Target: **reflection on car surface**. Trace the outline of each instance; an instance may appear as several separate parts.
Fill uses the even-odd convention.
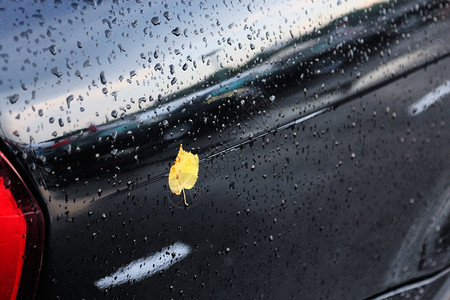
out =
[[[36,298],[238,298],[354,299],[407,297],[444,299],[450,297],[450,205],[449,124],[450,72],[450,3],[446,0],[286,1],[210,1],[206,2],[96,1],[10,2],[0,3],[0,57],[2,64],[0,83],[0,150],[16,169],[36,201],[34,214],[44,216],[45,239],[28,242],[28,247],[44,250],[33,261],[42,264],[41,272],[22,270],[17,286],[19,298],[31,298],[36,284]],[[198,181],[179,195],[172,193],[167,179],[180,147],[199,156]]]

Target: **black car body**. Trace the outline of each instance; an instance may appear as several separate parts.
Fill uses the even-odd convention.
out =
[[[447,0],[287,1],[175,1],[166,3],[142,1],[94,1],[0,2],[0,48],[1,68],[0,89],[0,123],[1,151],[11,161],[37,201],[36,215],[43,215],[44,238],[26,247],[43,249],[39,281],[36,268],[30,273],[23,270],[18,297],[30,298],[37,283],[36,298],[45,299],[137,298],[260,298],[343,299],[389,298],[450,299],[450,141],[449,137],[450,61],[450,5]],[[194,188],[186,191],[187,203],[169,190],[167,178],[180,144],[200,157],[199,178]]]

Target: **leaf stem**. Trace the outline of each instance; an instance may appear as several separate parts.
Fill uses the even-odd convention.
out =
[[[186,201],[186,197],[184,189],[182,189],[184,199],[184,203],[187,207],[188,205],[188,203]]]

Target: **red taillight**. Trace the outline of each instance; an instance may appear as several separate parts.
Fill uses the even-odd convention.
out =
[[[0,283],[0,299],[15,299],[19,285],[23,262],[23,258],[25,254],[26,228],[26,222],[25,218],[9,190],[5,185],[4,179],[0,177],[0,259],[0,277],[2,280]]]
[[[44,221],[42,213],[36,201],[26,186],[21,178],[3,154],[0,151],[0,299],[21,299],[30,298],[34,295],[37,285],[42,259],[44,231]]]

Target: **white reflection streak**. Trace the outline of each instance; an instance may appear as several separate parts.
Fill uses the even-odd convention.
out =
[[[111,287],[117,286],[128,282],[132,283],[140,281],[162,270],[168,269],[172,265],[186,257],[191,251],[191,247],[181,242],[177,242],[165,248],[147,257],[139,259],[121,268],[109,276],[107,276],[99,280],[94,283],[96,287],[102,290]]]
[[[426,109],[440,100],[450,93],[450,81],[446,81],[446,82],[424,96],[408,108],[408,112],[411,116],[415,116],[425,111]]]

